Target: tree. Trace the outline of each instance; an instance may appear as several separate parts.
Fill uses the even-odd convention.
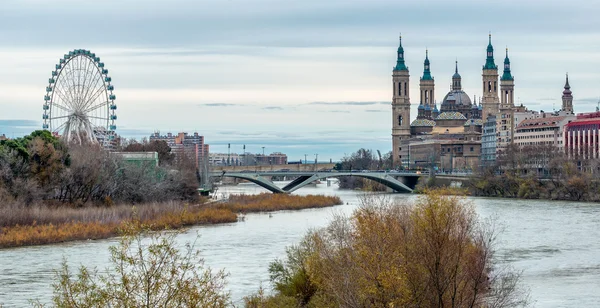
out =
[[[159,163],[161,166],[170,165],[174,162],[175,158],[175,154],[171,153],[171,149],[168,145],[164,140],[154,140],[149,142],[145,138],[140,144],[134,140],[129,142],[123,149],[124,152],[158,152]]]
[[[497,233],[492,223],[479,221],[471,205],[465,202],[462,197],[445,195],[445,191],[433,190],[422,196],[413,204],[398,204],[384,197],[370,196],[364,198],[359,209],[349,218],[338,215],[326,228],[309,233],[301,244],[290,251],[286,262],[276,261],[270,268],[277,293],[271,298],[253,297],[255,307],[262,307],[255,302],[260,298],[264,304],[291,297],[296,298],[296,306],[305,307],[516,307],[527,305],[528,295],[519,288],[519,275],[509,268],[503,268],[494,264],[494,245]]]
[[[153,232],[138,232],[138,226],[127,226],[118,246],[110,247],[112,268],[108,269],[107,274],[99,274],[97,270],[81,267],[75,277],[65,262],[56,274],[53,302],[56,307],[218,307],[226,307],[229,302],[229,295],[224,289],[226,275],[222,270],[215,273],[203,266],[203,262],[193,244],[187,244],[183,250],[178,249],[174,239],[177,233]]]

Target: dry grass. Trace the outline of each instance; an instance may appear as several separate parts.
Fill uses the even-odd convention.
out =
[[[41,205],[25,206],[12,202],[0,206],[3,213],[0,217],[0,248],[56,243],[75,240],[98,239],[106,238],[118,235],[121,228],[127,223],[136,222],[155,230],[166,229],[174,229],[192,225],[237,222],[237,213],[261,212],[325,207],[342,204],[341,198],[318,195],[312,195],[302,196],[266,193],[257,195],[232,195],[227,203],[223,203],[212,206],[200,205],[189,205],[176,202],[143,204],[138,206],[124,205],[108,207],[88,207],[78,208],[74,207]]]
[[[342,204],[342,200],[336,196],[312,195],[301,196],[295,195],[281,194],[262,193],[257,195],[231,195],[228,202],[217,205],[217,208],[228,209],[234,212],[244,213],[253,212],[267,212],[285,210],[298,210],[302,209],[327,207]]]
[[[198,224],[211,224],[233,222],[237,221],[237,215],[230,210],[209,208],[197,206],[189,206],[178,203],[152,204],[136,206],[119,206],[107,208],[68,208],[64,207],[54,208],[44,207],[12,208],[8,211],[6,217],[1,218],[2,226],[0,230],[0,248],[55,243],[75,240],[98,239],[111,237],[119,234],[119,229],[125,224],[134,221],[145,225],[154,230],[180,228],[186,226]]]

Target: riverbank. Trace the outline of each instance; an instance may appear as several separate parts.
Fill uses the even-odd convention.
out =
[[[50,244],[70,241],[102,239],[117,236],[124,225],[133,222],[142,224],[153,230],[174,229],[194,225],[206,225],[237,222],[239,213],[261,212],[285,210],[295,210],[333,206],[342,203],[341,198],[333,196],[311,195],[304,196],[272,194],[261,194],[257,195],[231,195],[228,202],[220,203],[192,205],[177,202],[144,204],[135,206],[123,205],[108,207],[86,207],[82,208],[38,206],[29,207],[14,205],[2,206],[3,215],[0,219],[0,248]]]

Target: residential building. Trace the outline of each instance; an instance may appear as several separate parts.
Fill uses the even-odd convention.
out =
[[[497,125],[496,120],[496,116],[492,115],[486,119],[483,125],[483,132],[481,142],[481,165],[485,167],[495,165],[496,159],[496,151],[497,135],[496,131]]]
[[[243,154],[231,153],[209,153],[209,165],[216,166],[223,166],[232,165],[236,166],[239,165],[243,165]]]
[[[524,120],[517,126],[514,140],[515,144],[521,146],[544,145],[552,145],[562,149],[563,147],[563,130],[564,126],[576,118],[573,114],[568,116],[552,116],[528,119]]]
[[[165,141],[171,149],[171,152],[176,155],[176,159],[181,161],[185,156],[194,163],[196,168],[200,166],[204,158],[207,158],[209,153],[209,145],[204,143],[204,137],[195,132],[192,136],[185,132],[181,132],[176,135],[169,133],[166,135],[162,135],[158,132],[156,132],[149,137],[150,141]]]
[[[280,152],[274,152],[268,155],[256,154],[254,157],[256,161],[256,164],[261,165],[280,165],[287,164],[288,160],[287,159],[287,155]]]

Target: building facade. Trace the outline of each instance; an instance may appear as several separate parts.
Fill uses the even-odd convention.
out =
[[[575,116],[550,116],[546,117],[541,117],[523,120],[517,127],[516,129],[514,141],[517,145],[522,146],[551,145],[561,149],[564,147],[563,142],[563,130],[564,126],[575,119]]]
[[[494,166],[496,162],[496,146],[497,142],[496,125],[496,115],[490,115],[486,120],[483,125],[483,131],[481,143],[481,166],[487,167],[490,166]]]
[[[569,158],[576,160],[580,163],[582,160],[595,159],[600,158],[599,149],[600,114],[597,110],[596,112],[588,113],[578,114],[574,120],[564,126],[563,137],[563,141],[565,152]]]
[[[395,165],[401,164],[403,159],[399,154],[401,150],[400,145],[401,141],[410,138],[410,107],[409,78],[410,76],[408,68],[405,63],[404,54],[404,50],[402,46],[402,37],[400,36],[399,46],[397,50],[397,62],[392,72],[393,89],[392,108],[392,145],[393,161]]]
[[[204,143],[204,137],[195,132],[191,135],[185,132],[181,132],[177,134],[167,133],[167,135],[162,135],[158,132],[156,132],[150,136],[149,141],[165,141],[170,148],[172,153],[174,153],[177,160],[182,161],[184,157],[192,161],[197,169],[202,165],[205,158],[208,159],[209,151],[209,145]]]

